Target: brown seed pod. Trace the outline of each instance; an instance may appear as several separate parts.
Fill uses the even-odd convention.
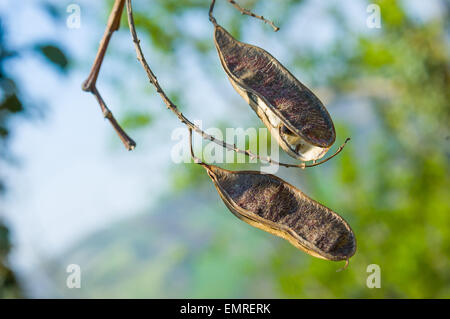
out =
[[[293,157],[305,161],[316,160],[324,156],[334,142],[336,137],[333,123],[331,117],[322,103],[311,91],[292,75],[282,64],[266,51],[258,47],[241,42],[234,38],[212,18],[212,22],[215,26],[214,39],[221,63],[231,83],[236,90],[250,105],[284,150]]]
[[[234,215],[249,224],[270,233],[285,239],[298,248],[315,257],[334,261],[347,260],[354,255],[356,248],[356,240],[352,230],[345,220],[337,214],[326,207],[308,197],[298,189],[275,176],[254,171],[231,171],[202,163],[224,202]]]

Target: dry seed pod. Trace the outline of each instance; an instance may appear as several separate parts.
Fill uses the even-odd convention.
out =
[[[225,29],[216,23],[214,18],[210,18],[215,26],[215,42],[219,55],[221,63],[230,81],[235,89],[249,104],[277,140],[280,146],[291,156],[304,161],[317,160],[324,156],[335,140],[335,130],[331,117],[322,103],[311,91],[298,80],[278,61],[266,51],[258,47],[241,42],[232,37]]]
[[[252,171],[231,171],[202,163],[224,202],[234,215],[251,225],[287,240],[296,247],[315,257],[334,261],[347,260],[354,255],[356,248],[356,240],[352,230],[345,220],[334,212],[308,197],[296,188],[275,176]]]

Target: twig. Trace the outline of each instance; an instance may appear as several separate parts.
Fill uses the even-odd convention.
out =
[[[311,164],[306,165],[305,167],[312,167],[320,165],[328,161],[340,153],[343,149],[347,143],[347,142],[351,140],[351,139],[349,136],[344,142],[336,151],[334,154],[327,158],[318,162],[315,162]]]
[[[234,0],[227,0],[228,2],[234,6],[237,10],[241,12],[242,15],[247,15],[263,21],[263,22],[268,24],[273,28],[276,33],[280,29],[271,21],[266,19],[262,16],[254,14],[254,13],[247,9],[243,8],[237,4]],[[215,0],[212,0],[210,7],[209,14],[209,18],[211,22],[215,25],[216,24],[216,20],[213,16],[213,11],[215,3]]]
[[[121,140],[127,149],[128,150],[133,150],[137,144],[130,138],[118,123],[102,98],[96,86],[96,84],[100,69],[113,32],[118,30],[120,25],[120,19],[124,8],[125,0],[116,0],[110,14],[105,32],[99,46],[98,51],[88,78],[83,82],[82,89],[87,92],[91,92],[96,98],[99,104],[104,117],[108,119]]]
[[[189,132],[189,142],[191,157],[194,161],[194,163],[200,164],[204,164],[203,163],[200,158],[196,157],[194,153],[193,147],[192,134],[192,129],[190,128],[188,128]]]
[[[215,4],[215,0],[212,0],[211,5],[210,3],[209,16],[209,20],[215,25],[217,24],[216,20],[213,15],[214,6]]]
[[[274,30],[276,33],[279,29],[279,27],[278,27],[271,21],[266,19],[262,16],[257,15],[252,12],[249,10],[241,7],[233,0],[228,0],[228,2],[232,4],[236,9],[240,11],[242,15],[247,15],[261,20],[265,23],[269,24]]]
[[[201,135],[204,139],[209,140],[227,149],[237,153],[244,154],[252,158],[260,159],[260,161],[275,165],[286,167],[295,167],[304,169],[304,168],[316,166],[324,163],[338,154],[350,139],[349,137],[331,157],[316,163],[310,164],[300,163],[302,164],[293,164],[281,163],[268,157],[261,156],[253,153],[248,150],[242,150],[236,147],[236,145],[227,143],[208,134],[195,125],[180,112],[175,104],[169,98],[161,87],[156,77],[149,66],[143,54],[137,34],[134,21],[131,3],[131,0],[126,0],[128,19],[129,26],[136,52],[137,58],[142,65],[146,73],[151,84],[155,86],[157,92],[161,97],[166,106],[178,117],[180,121],[190,129]]]
[[[336,271],[336,272],[340,272],[344,270],[348,267],[349,263],[349,259],[347,259],[344,266],[341,268],[337,270]]]

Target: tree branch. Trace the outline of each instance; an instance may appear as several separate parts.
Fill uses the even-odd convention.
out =
[[[119,29],[121,16],[124,8],[125,0],[116,0],[110,14],[105,32],[99,46],[99,48],[89,75],[82,85],[82,89],[87,92],[91,92],[96,98],[99,104],[104,117],[107,118],[123,143],[128,150],[133,150],[137,144],[130,138],[118,123],[112,113],[107,106],[96,87],[96,84],[100,69],[113,32]]]
[[[261,20],[265,23],[269,24],[274,30],[276,33],[279,29],[279,27],[278,27],[271,21],[266,19],[262,16],[257,15],[252,12],[249,10],[241,7],[233,0],[227,0],[228,2],[234,6],[237,10],[241,12],[242,15],[247,15],[257,19]]]
[[[228,2],[234,6],[237,10],[241,12],[242,15],[247,15],[253,17],[262,21],[265,23],[269,24],[274,30],[276,33],[279,29],[279,27],[278,27],[271,21],[266,19],[262,16],[257,15],[252,12],[249,10],[241,7],[233,0],[227,0]],[[211,3],[209,11],[209,20],[215,25],[217,24],[215,19],[213,15],[213,12],[215,4],[215,0],[212,0]]]
[[[190,129],[201,135],[204,139],[209,140],[229,150],[246,155],[253,159],[254,158],[259,159],[260,161],[275,165],[287,167],[295,167],[304,169],[304,168],[316,166],[326,162],[338,154],[350,139],[348,138],[342,146],[330,157],[317,163],[309,164],[302,163],[300,164],[293,164],[281,163],[268,157],[261,156],[253,153],[248,150],[242,150],[237,148],[235,144],[230,144],[216,138],[206,133],[193,123],[180,112],[175,104],[169,98],[161,87],[156,77],[149,66],[144,56],[136,30],[132,11],[131,0],[126,0],[128,22],[133,42],[136,50],[137,58],[143,67],[151,84],[155,86],[157,92],[161,97],[167,108],[173,112],[179,119],[183,123]]]

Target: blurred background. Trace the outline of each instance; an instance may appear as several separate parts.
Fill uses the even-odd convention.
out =
[[[354,229],[359,246],[346,271],[335,273],[343,265],[307,256],[283,240],[241,222],[227,210],[201,166],[172,162],[173,130],[183,127],[158,97],[137,60],[124,14],[121,29],[114,34],[96,85],[112,111],[138,144],[134,151],[127,152],[100,111],[94,96],[80,90],[95,57],[113,1],[5,0],[0,5],[0,298],[104,298],[245,298],[450,298],[450,133],[449,2],[436,0],[374,1],[381,8],[381,28],[367,27],[369,1],[241,0],[239,4],[275,21],[282,28],[276,33],[260,21],[242,15],[225,1],[218,0],[215,11],[216,20],[241,41],[261,46],[274,55],[321,98],[336,123],[337,140],[332,152],[350,135],[352,140],[338,157],[316,168],[301,170],[282,168],[276,174],[344,217]],[[164,89],[191,120],[202,120],[203,127],[263,127],[255,114],[231,87],[219,62],[212,38],[213,28],[207,17],[209,0],[135,0],[134,5],[136,23],[146,57]],[[68,289],[66,267],[72,263],[81,267],[81,289]],[[367,267],[375,263],[381,268],[381,289],[366,287]],[[80,27],[68,27],[73,3],[80,7]],[[259,169],[257,164],[228,164],[221,167],[237,169]],[[282,153],[281,161],[293,161]]]

